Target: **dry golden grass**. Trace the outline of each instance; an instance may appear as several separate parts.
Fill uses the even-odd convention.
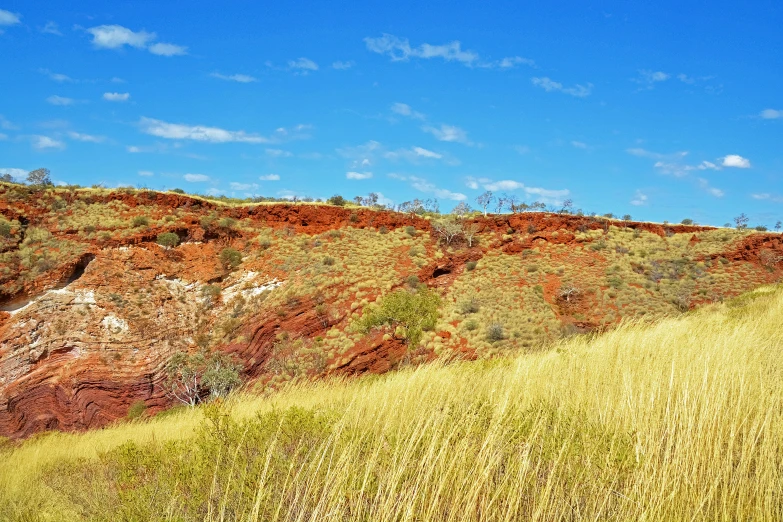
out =
[[[268,398],[236,397],[229,418],[211,425],[199,410],[78,435],[51,434],[0,452],[0,518],[40,520],[450,520],[780,520],[783,515],[783,288],[765,287],[734,301],[649,325],[631,322],[597,338],[571,338],[550,351],[475,363],[434,364],[383,376],[349,381],[334,380],[292,385]]]

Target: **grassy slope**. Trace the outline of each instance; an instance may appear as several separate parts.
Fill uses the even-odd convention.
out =
[[[222,410],[213,408],[77,435],[57,433],[40,437],[0,453],[0,518],[61,520],[84,518],[107,520],[575,520],[779,520],[783,515],[783,357],[783,288],[764,287],[731,302],[648,325],[628,324],[592,340],[581,336],[561,342],[549,351],[473,363],[425,366],[379,377],[292,385],[269,398],[241,397]]]

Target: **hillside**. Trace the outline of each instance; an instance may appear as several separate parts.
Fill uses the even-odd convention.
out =
[[[783,288],[763,287],[741,297],[652,324],[632,322],[599,336],[575,336],[541,352],[501,356],[490,361],[423,365],[378,377],[354,379],[334,378],[289,384],[268,397],[236,396],[226,402],[79,434],[53,433],[0,449],[0,518],[11,520],[276,520],[470,521],[487,520],[780,520],[783,516],[783,410],[779,407],[783,389]]]
[[[627,318],[652,320],[732,297],[783,277],[783,243],[780,235],[742,230],[618,221],[595,217],[530,212],[483,217],[475,213],[455,221],[472,236],[457,235],[449,244],[434,226],[442,217],[398,213],[370,208],[307,204],[232,205],[179,194],[129,190],[50,189],[42,192],[22,185],[4,184],[0,186],[0,353],[0,435],[18,438],[46,429],[75,430],[101,426],[125,417],[132,406],[143,402],[151,415],[172,405],[162,386],[165,366],[174,353],[202,348],[236,355],[249,389],[270,390],[297,379],[384,371],[441,357],[479,359],[519,352],[540,351],[563,337],[611,328]],[[394,290],[431,288],[440,300],[436,322],[424,329],[420,344],[406,343],[410,333],[391,327],[357,330],[357,325],[371,304]],[[160,238],[167,233],[177,235],[169,244]]]

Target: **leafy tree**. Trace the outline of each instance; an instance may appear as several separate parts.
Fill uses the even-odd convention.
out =
[[[177,188],[173,188],[175,189],[171,189],[171,192],[179,194],[185,194],[185,192],[183,189]]]
[[[481,208],[482,206],[484,217],[487,217],[487,209],[494,199],[495,199],[493,194],[491,191],[487,191],[477,197],[476,201]]]
[[[571,199],[566,199],[563,203],[560,213],[567,213],[569,214],[573,212],[573,200]]]
[[[738,230],[744,230],[748,228],[749,219],[744,212],[740,214],[740,215],[734,218],[735,225]]]
[[[774,228],[776,232],[780,232],[781,228],[783,227],[783,223],[781,221],[777,221],[774,227]]]
[[[452,213],[459,218],[463,218],[472,211],[471,207],[463,201],[454,207]]]
[[[27,180],[29,184],[33,185],[42,186],[48,186],[52,185],[49,169],[44,168],[40,168],[29,172],[27,176]]]
[[[326,200],[328,201],[325,202],[332,205],[340,206],[344,206],[349,202],[342,196],[337,194]]]
[[[475,241],[476,241],[476,237],[479,231],[479,226],[474,223],[469,223],[463,226],[463,230],[462,233],[468,243],[468,247],[472,247]]]
[[[13,183],[14,181],[14,179],[10,174],[6,173],[1,175],[0,176],[0,181],[9,183]]]
[[[440,303],[440,297],[434,292],[424,287],[420,287],[415,293],[404,290],[397,290],[383,297],[379,304],[373,304],[366,307],[362,316],[354,325],[357,330],[366,333],[373,328],[386,325],[394,327],[396,332],[401,335],[407,340],[409,347],[413,348],[419,345],[424,330],[431,330],[436,325]]]
[[[517,195],[512,194],[505,196],[505,205],[510,212],[514,214],[522,210],[522,208],[520,204]],[[526,208],[526,204],[522,203]]]
[[[694,221],[693,220],[689,218],[686,218],[681,221],[682,226],[683,225],[693,225],[694,223]]]
[[[181,351],[174,354],[168,362],[165,369],[166,377],[164,384],[167,395],[189,406],[196,406],[206,396],[212,399],[225,396],[241,384],[240,371],[242,367],[228,354],[221,352],[209,352],[201,351],[190,355]]]
[[[363,200],[362,196],[355,196],[353,199],[356,205],[361,205]]]
[[[231,247],[227,247],[220,251],[219,258],[220,262],[227,268],[236,268],[242,261],[242,257],[241,253],[237,250]]]
[[[630,214],[626,214],[621,218],[625,221],[631,221],[632,217]]]
[[[463,233],[463,227],[461,222],[456,218],[452,216],[447,216],[434,221],[433,220],[432,227],[435,233],[443,239],[446,244],[450,244],[459,236]]]
[[[376,206],[378,203],[379,197],[377,193],[373,192],[369,193],[367,197],[363,198],[362,199],[361,203],[363,206],[372,207]]]
[[[178,245],[179,241],[179,237],[176,233],[170,232],[165,232],[157,235],[157,243],[167,249],[167,250]]]

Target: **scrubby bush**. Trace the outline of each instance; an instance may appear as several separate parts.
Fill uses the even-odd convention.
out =
[[[409,275],[406,279],[406,284],[412,288],[416,288],[419,286],[420,282],[419,278],[415,275]]]
[[[237,224],[237,220],[233,218],[229,217],[223,217],[218,222],[218,228],[225,230],[230,230],[234,228]]]
[[[471,271],[475,269],[477,265],[477,262],[475,261],[469,261],[467,262],[466,263],[466,269],[467,271]]]
[[[179,237],[176,233],[170,232],[165,232],[157,235],[157,243],[167,249],[175,247],[179,244]]]
[[[755,227],[755,230],[760,232],[764,232],[768,231],[768,229],[767,227],[763,225],[760,225]]]
[[[242,254],[237,250],[231,247],[225,247],[219,254],[219,259],[222,264],[227,268],[235,268],[241,264],[242,260]]]
[[[460,303],[459,308],[461,313],[466,315],[468,314],[477,313],[480,309],[480,303],[475,297],[471,297],[471,298],[467,300]]]
[[[406,226],[404,229],[407,235],[412,236],[412,237],[416,235],[416,231],[415,227],[408,225],[410,226]]]
[[[4,219],[0,218],[0,237],[9,237],[11,234],[11,226],[10,222]]]
[[[693,220],[689,218],[686,218],[681,221],[682,226],[683,225],[693,225],[694,223],[694,221]]]
[[[178,194],[185,194],[185,192],[183,189],[177,188],[173,188],[175,189],[171,189],[170,191]]]
[[[473,319],[472,319],[465,322],[465,328],[469,331],[473,331],[477,329],[479,325],[477,321]]]
[[[259,240],[259,245],[262,250],[266,250],[271,247],[272,243],[270,239],[265,238],[263,238]]]
[[[430,289],[420,287],[415,293],[404,290],[398,290],[384,296],[379,303],[368,306],[361,317],[355,324],[355,329],[361,332],[367,333],[373,328],[383,326],[390,326],[402,332],[410,347],[416,347],[419,343],[424,331],[434,329],[438,316],[438,308],[440,304],[440,297]]]
[[[333,205],[340,206],[345,206],[348,202],[343,196],[339,195],[335,195],[327,199],[326,203]]]
[[[323,259],[323,264],[326,266],[332,266],[335,264],[335,260],[333,257],[329,256],[325,256]]]
[[[379,229],[379,233],[382,234],[387,234],[389,231],[387,227],[385,226],[381,226]]]
[[[164,385],[168,395],[182,403],[190,406],[194,406],[203,400],[205,395],[212,399],[224,397],[241,384],[240,374],[241,366],[228,354],[221,352],[210,353],[203,351],[193,354],[178,352],[173,355],[166,366],[166,379]]]
[[[498,323],[494,323],[488,327],[487,332],[487,339],[491,342],[495,342],[503,340],[505,337],[504,330],[502,325]]]
[[[135,216],[132,220],[132,226],[135,228],[148,226],[150,222],[149,218],[145,216]]]

